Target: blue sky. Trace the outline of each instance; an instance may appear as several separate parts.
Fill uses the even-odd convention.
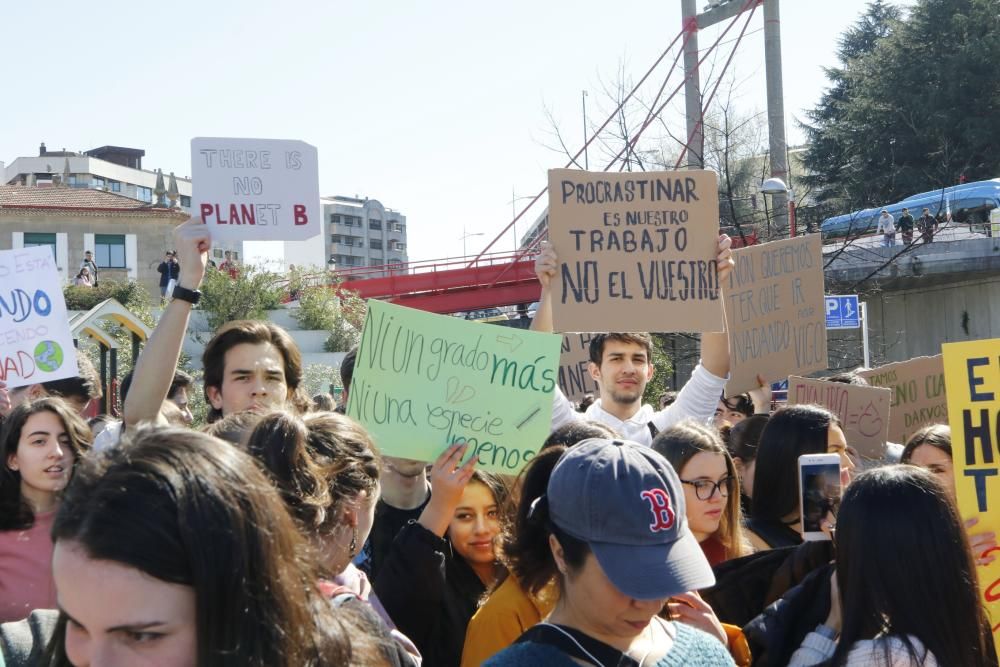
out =
[[[321,193],[370,196],[408,215],[411,260],[461,255],[463,230],[484,235],[468,239],[469,252],[479,249],[511,220],[511,195],[533,195],[544,186],[546,169],[563,166],[564,158],[550,149],[548,108],[574,149],[582,145],[581,90],[589,90],[590,122],[598,122],[601,81],[614,81],[619,67],[636,80],[680,30],[680,1],[592,0],[488,3],[427,0],[423,2],[263,1],[228,2],[179,0],[155,5],[113,0],[97,3],[46,2],[7,3],[0,26],[0,39],[7,62],[1,88],[0,161],[36,153],[41,140],[51,149],[83,150],[107,144],[145,148],[144,167],[190,174],[190,139],[195,136],[240,136],[302,139],[319,147]],[[833,64],[837,36],[865,10],[866,0],[784,0],[781,6],[785,104],[791,142],[801,137],[792,120],[817,101],[826,83],[820,67]],[[764,110],[763,24],[759,9],[734,60],[741,110]],[[716,39],[715,27],[700,34],[702,49]],[[513,249],[510,234],[498,246]]]

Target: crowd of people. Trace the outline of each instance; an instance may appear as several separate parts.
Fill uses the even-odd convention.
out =
[[[951,220],[950,213],[942,212],[935,216],[931,214],[929,208],[923,208],[921,215],[918,219],[914,219],[908,208],[904,207],[898,220],[886,209],[881,209],[876,226],[876,232],[882,235],[881,247],[893,247],[896,243],[896,236],[897,230],[901,233],[903,246],[909,246],[914,243],[914,230],[919,231],[922,242],[931,243],[940,227],[948,224]]]
[[[820,406],[773,406],[766,390],[724,398],[730,348],[726,333],[702,333],[700,362],[680,391],[651,406],[641,400],[654,371],[651,338],[645,333],[600,333],[591,340],[589,368],[600,392],[582,413],[555,389],[550,436],[515,479],[479,470],[465,443],[455,442],[431,462],[384,456],[365,428],[343,414],[354,370],[354,352],[341,365],[341,408],[327,395],[304,395],[302,356],[287,331],[267,321],[236,321],[223,325],[204,349],[202,391],[209,406],[208,425],[195,430],[187,403],[196,383],[177,368],[183,339],[208,263],[210,233],[196,218],[176,228],[176,290],[122,391],[122,421],[87,423],[80,414],[97,391],[86,362],[76,378],[0,391],[0,664],[53,666],[190,665],[594,666],[997,665],[989,622],[981,605],[975,567],[992,563],[997,538],[960,516],[955,497],[948,425],[929,425],[877,462],[858,456],[835,415]],[[796,475],[800,455],[834,453],[844,491],[837,513],[821,523],[830,540],[804,541]],[[558,264],[554,249],[545,247],[535,262],[543,293],[531,328],[552,332],[551,285]],[[717,260],[721,283],[732,268],[730,240],[721,236]]]

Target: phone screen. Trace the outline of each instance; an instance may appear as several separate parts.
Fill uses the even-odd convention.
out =
[[[821,522],[830,514],[836,515],[840,500],[841,492],[840,463],[804,464],[800,467],[800,487],[803,498],[802,509],[802,523],[804,532],[821,532]]]

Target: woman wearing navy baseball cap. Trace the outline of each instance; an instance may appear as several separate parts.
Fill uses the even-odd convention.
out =
[[[605,667],[733,666],[734,662],[723,643],[725,635],[720,626],[714,636],[684,623],[663,620],[658,615],[670,597],[685,596],[696,606],[701,600],[687,592],[714,585],[713,573],[699,545],[686,523],[684,494],[680,481],[667,460],[651,449],[630,441],[591,439],[567,450],[554,468],[545,495],[538,499],[531,518],[547,527],[548,544],[538,543],[538,558],[549,562],[558,572],[559,601],[549,617],[523,634],[518,642],[484,663],[489,667],[544,665],[554,667],[584,664]],[[719,626],[707,605],[701,602],[712,626]]]

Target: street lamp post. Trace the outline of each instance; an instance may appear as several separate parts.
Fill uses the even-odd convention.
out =
[[[471,237],[484,236],[484,233],[480,232],[475,232],[471,233],[467,232],[465,227],[463,224],[463,234],[461,237],[463,244],[463,259],[467,257],[467,239]]]
[[[512,185],[512,199],[510,202],[512,206],[512,220],[515,220],[517,217],[516,202],[523,200],[531,200],[535,197],[527,196],[517,197],[514,187]],[[513,223],[514,247],[514,253],[518,251],[519,247],[516,229],[516,223]]]
[[[788,215],[789,225],[789,238],[797,235],[797,226],[795,216],[795,207],[793,190],[787,186],[783,180],[775,176],[764,181],[760,187],[760,192],[765,195],[771,195],[776,219],[780,213]],[[783,227],[778,223],[777,230],[780,236]]]

